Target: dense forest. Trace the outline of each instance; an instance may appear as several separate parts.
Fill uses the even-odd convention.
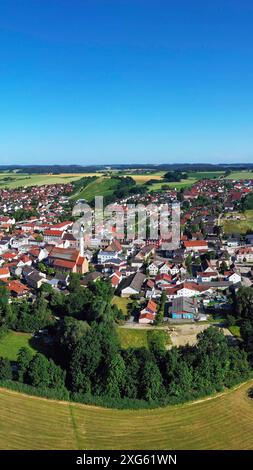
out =
[[[39,351],[34,357],[25,347],[20,350],[15,370],[7,359],[0,358],[0,381],[11,381],[22,386],[36,387],[36,393],[47,394],[49,390],[57,396],[89,403],[97,403],[109,406],[128,407],[157,406],[182,402],[219,391],[248,379],[252,373],[253,351],[253,296],[251,288],[240,288],[236,298],[237,321],[240,322],[243,341],[239,346],[229,345],[222,332],[216,327],[211,327],[198,335],[198,343],[194,346],[178,347],[167,350],[164,342],[154,334],[149,348],[136,348],[122,349],[117,332],[117,324],[123,317],[121,310],[111,303],[113,290],[109,282],[99,280],[83,289],[77,275],[72,275],[68,289],[68,294],[54,291],[51,287],[43,287],[36,301],[32,303],[23,301],[8,303],[8,292],[1,285],[0,300],[0,331],[3,336],[8,329],[35,332],[39,329],[47,327],[53,339],[52,355],[48,350],[47,357]]]

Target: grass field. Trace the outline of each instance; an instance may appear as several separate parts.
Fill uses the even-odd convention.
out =
[[[251,231],[253,230],[253,210],[246,210],[245,212],[241,213],[233,212],[233,217],[239,216],[241,220],[231,220],[227,218],[221,218],[221,223],[223,227],[223,229],[226,234],[237,233],[245,234],[248,230]],[[230,215],[229,214],[225,214],[226,217]]]
[[[121,297],[115,295],[112,300],[112,304],[115,305],[123,311],[124,315],[127,315],[128,313],[128,305],[132,303],[132,299]]]
[[[189,172],[189,178],[194,178],[198,180],[204,179],[208,178],[209,179],[217,178],[223,175],[224,175],[224,171],[205,171],[201,172]]]
[[[245,170],[247,171],[236,171],[230,172],[232,173],[225,178],[235,180],[246,179],[253,179],[253,172],[249,171]]]
[[[94,173],[76,173],[70,174],[66,173],[57,175],[49,174],[32,174],[32,175],[16,173],[0,173],[0,187],[14,189],[21,186],[23,187],[28,186],[42,185],[49,184],[56,184],[61,183],[66,184],[72,181],[78,180],[85,176],[94,176],[98,174]],[[10,178],[10,180],[5,180],[5,178]]]
[[[131,347],[135,348],[139,348],[143,347],[148,348],[148,330],[144,329],[126,328],[118,328],[118,332],[120,339],[121,348],[126,349]]]
[[[195,178],[186,178],[188,179],[183,179],[179,182],[167,182],[163,180],[163,181],[149,185],[148,187],[150,191],[157,191],[164,188],[162,187],[164,186],[168,187],[171,189],[178,189],[190,187],[198,180]]]
[[[124,327],[118,328],[118,332],[120,340],[121,346],[123,349],[132,348],[139,348],[144,347],[149,349],[150,345],[150,341],[152,341],[153,334],[160,337],[165,346],[171,344],[171,340],[169,335],[167,331],[160,329],[149,329],[148,325],[147,328],[134,328],[132,327],[128,328]]]
[[[115,178],[102,176],[97,179],[89,183],[82,191],[78,193],[73,196],[73,199],[86,199],[89,203],[93,200],[95,196],[104,196],[111,195],[118,184],[118,180]]]
[[[0,412],[1,416],[0,431],[0,449],[75,449],[79,450],[94,449],[104,450],[109,449],[125,450],[132,449],[189,449],[242,449],[253,449],[253,435],[252,431],[253,413],[253,400],[248,398],[247,391],[253,384],[253,380],[237,389],[218,396],[194,403],[151,410],[121,410],[100,408],[89,406],[59,402],[28,396],[4,389],[0,389]]]
[[[29,348],[33,353],[37,352],[30,346],[29,341],[31,338],[31,334],[27,333],[22,333],[14,332],[10,331],[7,335],[0,339],[0,357],[2,357],[7,358],[14,361],[17,357],[18,352],[21,347],[25,347]]]
[[[242,337],[241,336],[240,331],[240,327],[236,325],[232,325],[234,326],[231,326],[228,328],[232,335],[238,338]]]

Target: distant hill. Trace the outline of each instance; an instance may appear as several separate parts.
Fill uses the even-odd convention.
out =
[[[16,172],[30,174],[58,174],[67,173],[104,172],[102,171],[108,172],[114,170],[120,170],[125,171],[134,169],[139,171],[144,170],[153,172],[170,170],[193,171],[217,171],[225,169],[236,170],[253,169],[253,163],[243,164],[239,163],[235,164],[222,164],[194,163],[183,163],[173,164],[166,163],[158,165],[148,164],[130,164],[94,165],[0,165],[0,171]]]

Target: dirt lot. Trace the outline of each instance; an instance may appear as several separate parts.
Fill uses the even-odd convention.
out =
[[[194,345],[197,341],[197,335],[201,332],[210,327],[210,324],[204,323],[206,324],[197,324],[193,323],[195,324],[191,324],[175,325],[171,326],[171,339],[173,346],[183,346],[187,344]],[[233,336],[228,329],[222,328],[223,331],[226,336]]]

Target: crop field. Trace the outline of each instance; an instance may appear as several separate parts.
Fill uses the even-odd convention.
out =
[[[109,449],[125,450],[132,449],[207,449],[253,449],[253,435],[252,431],[253,413],[253,400],[248,397],[247,391],[253,385],[252,381],[232,391],[213,397],[188,404],[151,410],[117,410],[56,401],[33,397],[4,389],[0,389],[0,411],[1,415],[0,430],[0,449],[98,449],[102,450]]]
[[[164,189],[169,187],[171,189],[178,189],[190,187],[198,180],[195,178],[186,178],[188,179],[183,179],[179,182],[167,182],[164,180],[160,181],[160,182],[149,185],[149,190],[152,191],[157,191],[161,189],[165,186],[165,188]]]
[[[201,172],[188,172],[189,178],[196,178],[197,180],[206,179],[206,178],[211,179],[217,178],[224,175],[224,171],[205,171]]]
[[[233,212],[232,215],[234,218],[238,217],[238,220],[230,219],[229,216],[231,214],[225,214],[226,218],[221,218],[221,223],[223,227],[223,229],[226,234],[237,233],[245,234],[248,231],[252,231],[253,229],[253,210],[247,210],[242,213]]]
[[[225,178],[235,180],[248,179],[253,179],[253,173],[252,171],[248,171],[244,170],[246,171],[236,171],[230,172],[232,173]]]
[[[148,181],[152,179],[158,181],[162,179],[165,172],[157,172],[159,173],[145,174],[137,174],[131,173],[121,176],[127,176],[131,177],[135,180],[137,184],[144,184]]]
[[[0,357],[9,358],[7,359],[15,361],[20,348],[25,347],[29,349],[33,353],[37,352],[31,347],[29,342],[31,338],[31,334],[27,333],[21,333],[10,331],[10,332],[6,334],[3,338],[0,339]]]
[[[47,184],[66,184],[73,181],[78,180],[86,176],[94,176],[98,173],[64,173],[56,175],[52,174],[32,174],[32,175],[17,173],[9,173],[5,172],[0,174],[0,188],[7,188],[14,189],[18,187],[37,186],[35,185],[41,186]]]

